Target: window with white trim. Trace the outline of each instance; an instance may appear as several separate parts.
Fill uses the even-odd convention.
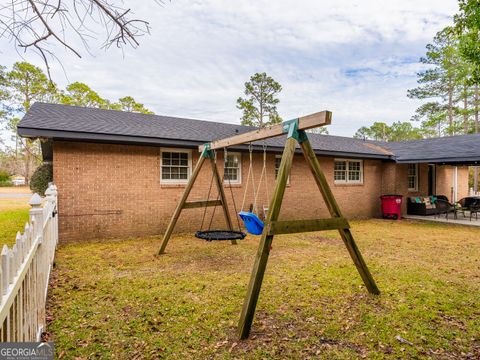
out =
[[[227,155],[226,160],[224,164],[224,183],[237,184],[241,184],[241,153],[230,153],[230,151]]]
[[[191,150],[166,149],[161,148],[161,178],[161,183],[184,184],[188,182],[189,177],[191,173]]]
[[[282,155],[275,155],[275,179],[277,179],[282,157]],[[287,179],[287,186],[290,182],[290,174]]]
[[[334,183],[343,184],[363,184],[363,160],[353,160],[335,159],[334,162]]]
[[[408,164],[407,174],[408,188],[409,191],[417,191],[418,189],[418,164]]]

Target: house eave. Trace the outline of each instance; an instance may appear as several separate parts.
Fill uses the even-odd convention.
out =
[[[407,164],[424,163],[428,164],[447,165],[480,165],[480,158],[470,157],[450,157],[448,158],[444,157],[442,158],[434,158],[412,159],[396,159],[396,162],[400,164]]]
[[[136,145],[147,146],[166,146],[173,147],[196,148],[209,140],[199,141],[176,139],[172,139],[148,137],[128,135],[120,135],[82,132],[78,132],[21,127],[19,125],[18,132],[21,137],[51,139],[57,141],[65,141],[88,142]],[[314,149],[315,153],[320,156],[346,158],[381,160],[394,160],[391,155],[363,153],[345,152],[318,149]],[[244,151],[248,151],[248,146],[247,144],[231,147],[231,150]],[[269,152],[279,153],[283,152],[283,147],[271,147],[267,148]],[[257,145],[253,144],[253,151],[263,151],[263,145]],[[299,154],[301,149],[298,149]]]

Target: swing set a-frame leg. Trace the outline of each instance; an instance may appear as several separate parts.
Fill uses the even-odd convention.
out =
[[[198,161],[192,174],[188,182],[180,200],[168,225],[164,235],[160,249],[158,253],[159,255],[163,254],[168,243],[175,226],[187,200],[193,186],[196,180],[206,158],[204,156],[200,156]]]
[[[233,231],[233,227],[230,215],[222,182],[213,155],[206,153],[205,155],[202,153],[187,184],[180,200],[168,225],[164,235],[160,249],[158,253],[160,255],[164,253],[176,224],[184,207],[187,202],[188,197],[204,163],[207,157],[210,158],[213,174],[219,195],[228,229]],[[237,244],[236,240],[231,240],[231,244]]]
[[[273,235],[270,235],[267,228],[269,223],[278,219],[285,190],[292,163],[296,145],[296,140],[293,138],[289,138],[286,143],[277,177],[277,181],[270,205],[264,229],[262,233],[255,261],[247,291],[239,323],[238,330],[239,337],[242,339],[248,338],[253,320],[258,299],[273,239]]]
[[[277,221],[283,197],[295,150],[296,140],[298,140],[303,151],[306,161],[310,168],[325,202],[333,219],[342,220],[335,223],[340,224],[337,228],[369,292],[373,294],[380,294],[379,290],[356,244],[350,231],[348,222],[344,219],[323,173],[320,168],[318,160],[304,131],[297,131],[296,137],[290,137],[291,133],[289,130],[289,135],[281,161],[274,193],[270,205],[270,209],[260,241],[258,250],[247,291],[238,327],[238,334],[241,340],[248,338],[253,320],[258,299],[274,235],[270,228],[276,223],[283,223]],[[319,225],[315,230],[326,230],[325,225]],[[304,227],[305,232],[313,229],[308,230]]]
[[[309,139],[300,143],[304,156],[309,167],[330,213],[331,217],[343,217],[340,209],[330,188],[311,145]],[[365,285],[370,293],[375,294],[379,294],[380,292],[362,256],[354,240],[349,228],[337,229]]]

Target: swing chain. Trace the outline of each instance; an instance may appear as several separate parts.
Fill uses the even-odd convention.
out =
[[[262,183],[262,179],[264,181],[265,185],[267,200],[268,202],[269,200],[268,184],[267,175],[267,146],[264,140],[263,149],[263,163],[262,170],[256,193],[256,195],[254,190],[255,197],[254,200],[254,209],[258,208],[257,207],[257,203],[258,195],[259,195]],[[264,210],[263,206],[261,210]]]
[[[238,231],[241,231],[241,226],[240,222],[237,208],[234,193],[233,195],[233,191],[231,183],[231,178],[229,174],[228,179],[228,183],[230,190],[232,200],[234,208],[235,215],[236,221],[237,219]],[[224,180],[225,178],[225,171],[227,162],[228,152],[227,148],[225,146],[224,151],[224,168],[223,178]],[[222,179],[222,184],[223,182],[223,180]]]
[[[209,188],[207,196],[206,204],[204,208],[200,230],[203,231],[203,227],[207,211],[208,203],[208,202],[210,199],[211,192],[214,178],[214,173],[212,170],[212,174],[209,186]],[[213,154],[215,163],[216,163],[216,152],[217,151],[213,150]],[[210,226],[209,224],[209,228],[210,230]]]
[[[245,205],[249,182],[250,182],[250,176],[252,180],[253,197],[256,198],[255,185],[253,170],[253,148],[252,143],[249,143],[248,149],[249,151],[249,167],[245,187],[242,204],[241,209],[242,212],[243,210]],[[251,212],[256,212],[255,205]]]

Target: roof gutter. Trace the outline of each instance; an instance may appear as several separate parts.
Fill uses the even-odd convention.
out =
[[[451,158],[440,158],[418,159],[396,159],[396,162],[400,164],[408,164],[421,163],[438,164],[442,164],[446,165],[451,164],[466,164],[471,165],[480,164],[480,158],[470,157],[453,157]]]

